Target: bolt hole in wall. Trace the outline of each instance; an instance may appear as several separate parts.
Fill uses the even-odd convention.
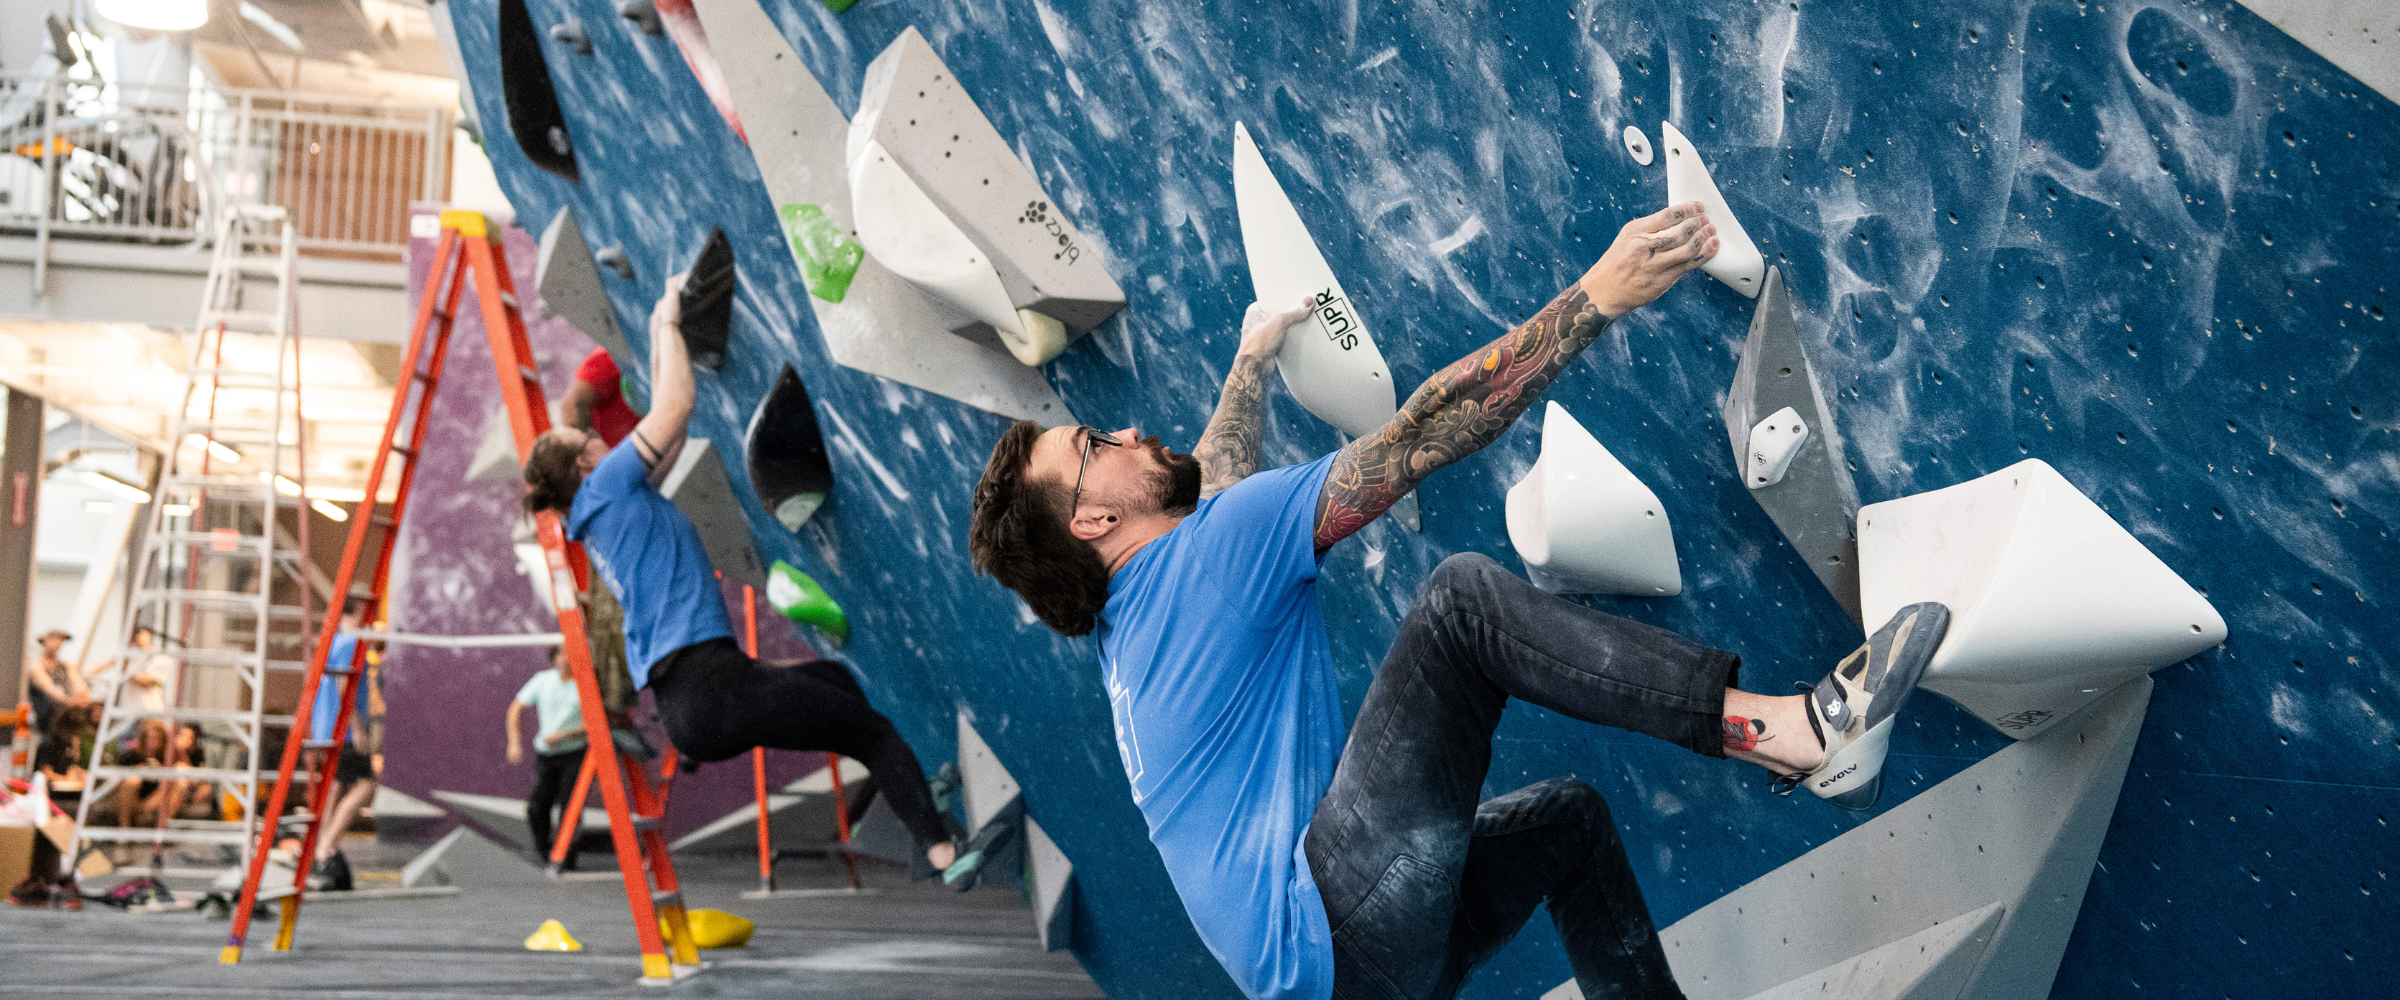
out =
[[[1618,2],[1571,7],[1253,8],[1114,0],[859,6],[833,17],[813,0],[758,0],[835,101],[854,109],[867,62],[913,23],[1127,292],[1126,310],[1037,369],[1083,422],[1143,425],[1185,450],[1204,421],[1248,300],[1230,191],[1230,122],[1245,121],[1359,311],[1382,327],[1393,383],[1407,388],[1539,309],[1595,256],[1585,239],[1666,205],[1666,163],[1628,164],[1625,127],[1685,129],[1735,215],[1780,267],[1864,502],[1946,488],[2032,457],[2049,463],[2215,603],[2233,631],[2226,645],[2156,675],[2149,715],[2052,995],[2070,1000],[2148,993],[2381,995],[2373,936],[2390,916],[2352,889],[2391,853],[2376,811],[2400,786],[2393,657],[2400,631],[2382,582],[2400,576],[2390,455],[2400,347],[2377,326],[2400,255],[2381,205],[2400,146],[2393,103],[2239,5],[2023,4],[1988,22],[1933,3]],[[1055,640],[964,560],[967,495],[1000,417],[833,364],[750,154],[664,38],[593,27],[588,59],[545,40],[564,7],[529,4],[583,177],[543,172],[506,139],[487,144],[520,218],[545,219],[571,204],[597,246],[624,245],[640,281],[609,281],[612,305],[633,340],[663,277],[688,262],[690,233],[724,226],[743,274],[726,366],[703,380],[695,435],[733,442],[787,363],[808,384],[836,486],[798,534],[758,512],[751,525],[760,556],[799,565],[858,615],[849,656],[869,693],[931,761],[946,758],[958,706],[1010,722],[987,736],[1086,882],[1078,955],[1112,996],[1230,995],[1180,910],[1126,798],[1091,643]],[[1658,490],[1687,583],[1680,597],[1576,599],[1738,652],[1754,691],[1817,679],[1859,632],[1789,545],[1775,545],[1708,412],[1731,379],[1755,300],[1697,278],[1619,324],[1547,392]],[[1505,716],[1486,792],[1577,773],[1608,795],[1654,916],[1671,923],[1850,829],[1855,821],[1771,797],[1710,762],[1518,705]],[[1325,559],[1321,588],[1343,695],[1354,707],[1425,573],[1451,552],[1481,551],[1517,568],[1498,512],[1541,441],[1530,421],[1423,488],[1424,533],[1375,526]],[[1895,737],[1894,803],[1952,776],[2006,742],[1988,725],[1927,694]],[[1538,919],[1463,994],[1538,997],[1568,974],[1554,935]],[[481,121],[504,127],[493,0],[451,0]],[[1333,431],[1273,390],[1267,463],[1306,462],[1339,446]],[[2293,584],[2312,581],[2362,598],[2290,605]],[[2310,655],[2337,655],[2336,669],[2280,670]],[[2243,936],[2245,948],[2158,948]],[[2222,877],[2233,856],[2264,879]]]

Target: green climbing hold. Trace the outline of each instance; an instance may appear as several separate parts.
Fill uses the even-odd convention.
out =
[[[845,614],[820,585],[810,577],[787,563],[777,560],[771,566],[766,595],[770,605],[795,622],[812,626],[838,646],[846,645],[849,635],[849,628]]]
[[[859,1],[857,0],[822,0],[825,6],[837,14],[845,12]]]
[[[811,204],[788,204],[780,207],[779,214],[795,256],[801,264],[805,281],[810,293],[829,302],[841,302],[865,255],[863,248],[826,217],[821,207]],[[837,12],[847,7],[848,3],[830,4]]]

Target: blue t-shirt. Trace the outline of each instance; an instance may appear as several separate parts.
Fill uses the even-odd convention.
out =
[[[1333,955],[1328,921],[1302,846],[1307,827],[1331,780],[1343,742],[1344,722],[1315,583],[1320,562],[1314,546],[1314,514],[1332,456],[1255,475],[1202,502],[1171,531],[1147,545],[1114,575],[1098,632],[1121,758],[1152,839],[1200,937],[1248,997],[1323,1000],[1332,993]]]
[[[339,704],[339,685],[344,681],[341,676],[329,673],[320,679],[311,719],[311,741],[320,743],[330,740]],[[365,672],[367,667],[362,658],[355,664],[362,673],[356,685],[352,720],[344,741],[355,746],[358,730],[369,712],[370,696]],[[327,670],[348,669],[353,665],[358,637],[348,632],[338,632],[329,648],[326,663]]]
[[[668,653],[692,644],[733,635],[715,575],[697,532],[681,510],[652,486],[631,435],[585,476],[569,512],[565,532],[569,539],[583,543],[595,566],[624,609],[624,627],[629,668],[636,689],[647,685],[650,668]]]

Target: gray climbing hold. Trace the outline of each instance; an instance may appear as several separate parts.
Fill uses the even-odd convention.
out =
[[[766,570],[753,545],[745,515],[732,490],[726,469],[707,438],[687,438],[675,463],[660,487],[660,492],[675,503],[695,527],[713,567],[729,580],[762,589],[768,585]]]
[[[1038,938],[1044,951],[1056,951],[1068,947],[1072,940],[1075,883],[1072,863],[1036,821],[1029,817],[1025,821],[1028,862],[1031,872],[1032,901]]]
[[[2153,682],[2144,676],[2111,691],[2084,711],[2030,739],[2010,746],[1660,931],[1660,938],[1677,980],[1692,1000],[1812,996],[1942,997],[1946,1000],[2040,1000],[2048,995],[2078,917],[2146,712]],[[1896,980],[1886,991],[1817,989],[1839,971],[1862,975],[1880,963]],[[1929,935],[1927,928],[1990,925],[1977,932]],[[1920,948],[1927,964],[1912,969],[1900,959]],[[1570,983],[1549,997],[1580,997]]]
[[[1832,412],[1800,338],[1792,306],[1778,268],[1769,267],[1723,413],[1735,457],[1734,467],[1747,479],[1753,464],[1751,435],[1765,418],[1789,407],[1810,431],[1777,481],[1752,484],[1748,490],[1842,608],[1863,627],[1855,524],[1860,501]]]
[[[551,313],[566,319],[623,365],[632,359],[627,340],[616,324],[613,307],[602,285],[591,248],[570,209],[562,208],[542,234],[537,258],[535,284],[542,306]]]
[[[620,17],[635,24],[644,34],[653,37],[663,36],[665,30],[653,0],[621,0],[616,9]]]
[[[579,19],[570,16],[561,22],[552,26],[547,33],[553,41],[570,46],[578,55],[588,57],[593,54],[593,46]]]

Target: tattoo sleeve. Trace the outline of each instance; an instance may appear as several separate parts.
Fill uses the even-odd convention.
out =
[[[1220,400],[1193,455],[1203,469],[1203,497],[1211,496],[1257,471],[1262,441],[1261,393],[1265,376],[1272,367],[1272,359],[1262,355],[1238,354],[1222,389]]]
[[[1315,522],[1316,547],[1321,551],[1364,527],[1434,471],[1471,454],[1497,439],[1547,388],[1558,374],[1601,334],[1610,322],[1578,286],[1567,289],[1525,324],[1438,372],[1419,387],[1378,434],[1352,442],[1337,454],[1319,500]]]

